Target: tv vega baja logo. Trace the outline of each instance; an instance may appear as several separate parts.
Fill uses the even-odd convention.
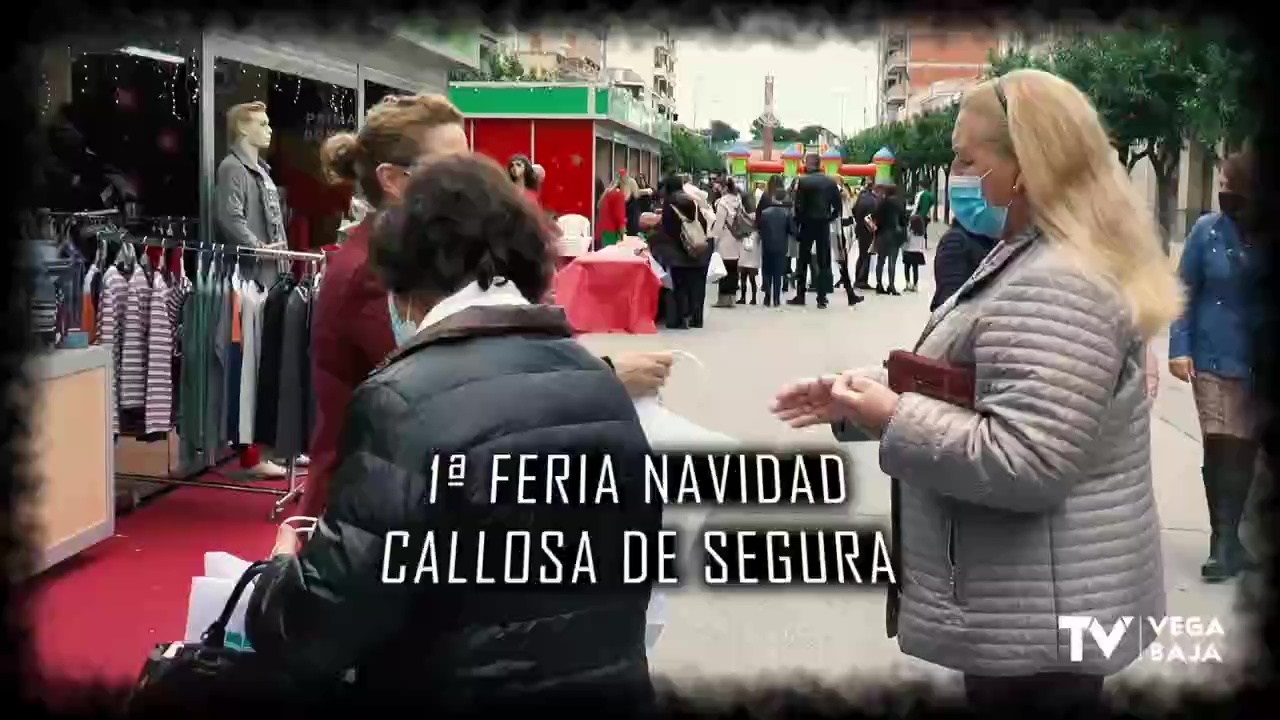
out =
[[[1152,639],[1143,652],[1147,659],[1158,662],[1181,662],[1187,664],[1222,663],[1219,644],[1225,635],[1224,629],[1216,618],[1204,619],[1197,617],[1172,616],[1136,618],[1132,616],[1123,616],[1108,630],[1092,616],[1059,616],[1059,629],[1069,630],[1069,649],[1071,662],[1082,662],[1084,635],[1087,630],[1103,657],[1109,659],[1129,632],[1133,630],[1137,632],[1140,646],[1147,637]]]

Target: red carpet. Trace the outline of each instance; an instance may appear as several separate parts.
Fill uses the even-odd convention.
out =
[[[185,629],[187,602],[192,577],[202,574],[205,551],[226,551],[247,560],[265,558],[273,545],[276,525],[267,516],[277,496],[183,486],[117,519],[115,536],[33,579],[30,627],[44,675],[71,679],[134,682],[150,649],[157,643],[181,640]]]

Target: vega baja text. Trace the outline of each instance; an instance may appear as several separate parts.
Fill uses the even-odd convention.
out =
[[[452,532],[437,534],[427,530],[416,545],[407,531],[389,531],[385,537],[382,577],[383,584],[512,585],[580,586],[655,583],[663,586],[680,584],[675,559],[679,542],[677,530],[661,530],[652,544],[645,532],[623,531],[623,578],[600,578],[590,533],[583,531],[573,538],[560,531]],[[716,531],[703,532],[702,543],[705,554],[703,581],[709,585],[855,584],[897,582],[883,533],[842,530],[800,531],[797,547],[791,545],[794,533],[783,531]],[[764,557],[743,551],[745,536],[764,535]],[[459,548],[465,543],[475,543],[475,567],[460,567]],[[871,578],[861,571],[856,562],[865,550],[873,554]],[[818,551],[811,553],[805,535],[813,535]],[[751,574],[757,560],[764,560],[763,573]],[[494,562],[498,554],[490,543],[501,544],[501,563]],[[408,556],[416,546],[419,551],[414,564]]]

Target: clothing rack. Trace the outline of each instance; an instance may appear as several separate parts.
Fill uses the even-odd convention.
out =
[[[120,210],[110,209],[87,211],[55,211],[45,208],[37,209],[37,214],[41,216],[60,218],[107,218],[111,217],[122,216],[123,214]]]
[[[131,473],[115,473],[117,479],[174,486],[189,486],[274,495],[278,497],[270,514],[273,521],[283,512],[284,506],[301,498],[305,491],[305,483],[300,480],[296,457],[290,457],[286,464],[286,487],[282,489],[226,482],[199,481],[194,479],[208,470],[221,464],[226,460],[220,460],[200,469],[189,472],[178,478]],[[325,254],[246,246],[199,242],[188,242],[186,238],[170,236],[149,236],[137,237],[124,232],[122,241],[137,245],[243,257],[250,256],[275,258],[283,260],[308,262],[313,266],[325,263]]]

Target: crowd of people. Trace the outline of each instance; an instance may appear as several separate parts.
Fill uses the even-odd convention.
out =
[[[688,174],[668,177],[656,193],[630,186],[623,178],[600,196],[601,245],[608,245],[624,232],[645,237],[653,257],[671,275],[671,290],[662,297],[658,314],[670,329],[700,328],[713,254],[724,264],[724,276],[716,282],[714,307],[728,309],[738,305],[805,306],[810,292],[816,295],[817,308],[827,308],[833,291],[842,288],[851,307],[864,301],[858,290],[898,296],[896,272],[900,258],[904,269],[904,291],[917,292],[920,268],[926,264],[927,234],[934,203],[932,192],[921,188],[908,205],[894,184],[864,182],[856,189],[821,172],[817,154],[806,157],[805,174],[788,185],[779,174],[746,190],[730,177],[710,177],[699,187]],[[689,241],[689,231],[706,236],[707,243]],[[656,213],[640,208],[650,197]],[[874,257],[875,285],[869,284]],[[783,299],[794,288],[794,297]]]
[[[1081,662],[1071,662],[1057,626],[1058,612],[1092,616],[1108,627],[1121,616],[1162,617],[1166,602],[1150,460],[1151,340],[1172,325],[1170,371],[1194,384],[1206,439],[1206,486],[1215,520],[1211,576],[1226,576],[1245,562],[1233,534],[1258,427],[1247,396],[1251,219],[1248,180],[1229,172],[1223,211],[1198,222],[1182,256],[1181,281],[1163,254],[1150,213],[1137,196],[1090,101],[1076,87],[1048,73],[1024,69],[966,91],[955,130],[950,199],[957,221],[938,248],[938,297],[914,352],[937,363],[970,368],[977,379],[969,401],[948,402],[916,392],[894,392],[881,366],[793,383],[779,392],[772,411],[791,426],[829,425],[839,439],[879,441],[879,464],[893,480],[893,547],[901,583],[890,592],[889,625],[905,653],[964,673],[968,698],[979,705],[1019,702],[1056,710],[1099,702],[1103,678],[1130,664],[1152,638],[1131,632],[1106,656],[1088,643]],[[607,693],[618,712],[643,712],[654,701],[644,638],[649,585],[612,593],[483,593],[468,587],[379,583],[385,530],[474,525],[499,528],[554,526],[559,516],[540,504],[510,509],[478,502],[443,506],[426,500],[434,455],[531,451],[630,454],[649,449],[631,400],[659,388],[671,363],[669,354],[593,358],[574,338],[561,310],[544,302],[554,267],[552,229],[529,195],[542,174],[524,158],[503,167],[468,152],[461,114],[441,96],[391,97],[372,110],[359,133],[331,138],[323,160],[336,176],[353,182],[373,209],[330,260],[316,309],[313,357],[319,418],[306,514],[321,518],[306,543],[285,525],[249,603],[247,630],[254,647],[291,687],[322,695],[337,688],[376,697],[423,693],[440,709]],[[811,157],[804,178],[785,191],[778,177],[747,195],[726,180],[714,200],[683,177],[667,178],[652,196],[654,213],[628,210],[643,188],[622,178],[602,191],[602,234],[643,227],[653,255],[671,273],[671,326],[702,325],[709,254],[719,252],[728,270],[714,305],[748,302],[741,280],[761,276],[765,304],[803,303],[811,280],[821,308],[832,291],[832,259],[851,304],[868,288],[873,254],[879,291],[894,295],[898,252],[906,252],[906,289],[915,290],[922,250],[912,243],[934,199],[917,195],[910,210],[891,186],[852,193],[818,171]],[[603,529],[660,527],[661,507],[623,505],[589,519]],[[602,551],[611,564],[622,549],[608,544]],[[643,477],[618,476],[623,491]]]

